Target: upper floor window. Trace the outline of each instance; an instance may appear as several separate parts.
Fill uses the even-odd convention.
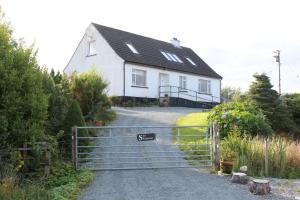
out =
[[[161,51],[161,52],[165,58],[169,61],[178,62],[179,63],[183,63],[181,59],[175,54],[174,53],[170,53],[163,51]]]
[[[139,53],[134,46],[130,43],[126,43],[127,47],[135,54],[139,54]]]
[[[88,40],[88,56],[96,55],[96,40],[92,40],[92,38],[89,42]]]
[[[196,64],[191,58],[187,57],[185,57],[192,65],[196,66]]]
[[[199,79],[199,83],[198,88],[199,93],[202,93],[211,94],[211,82],[212,81],[208,80]]]
[[[146,71],[144,70],[136,69],[132,69],[132,85],[135,86],[140,86],[145,87],[146,85]]]
[[[162,51],[161,52],[166,59],[170,61],[172,61],[171,57],[169,57],[169,56],[166,52]]]
[[[187,89],[187,80],[185,76],[179,76],[179,85],[180,89]]]

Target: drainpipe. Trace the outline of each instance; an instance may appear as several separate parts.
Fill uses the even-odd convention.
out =
[[[126,84],[125,79],[125,69],[126,61],[124,61],[123,64],[123,103],[125,101],[126,91],[125,87],[126,88],[125,82]]]

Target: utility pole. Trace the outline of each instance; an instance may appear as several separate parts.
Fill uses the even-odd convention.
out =
[[[279,73],[279,90],[278,88],[279,92],[279,95],[281,95],[281,69],[280,54],[280,50],[277,50],[273,52],[275,53],[274,58],[275,58],[277,63],[278,63]]]

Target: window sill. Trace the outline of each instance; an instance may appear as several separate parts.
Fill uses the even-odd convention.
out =
[[[213,95],[210,93],[198,92],[198,94],[207,95]]]
[[[181,93],[187,93],[189,92],[185,89],[183,89],[178,91]]]
[[[143,86],[131,85],[131,87],[142,88],[148,89],[148,87],[147,86]]]
[[[95,56],[98,54],[94,54],[90,55],[85,56],[87,57],[90,57]]]

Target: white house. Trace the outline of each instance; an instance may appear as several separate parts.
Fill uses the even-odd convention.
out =
[[[222,77],[219,75],[200,58],[192,49],[181,46],[179,40],[173,38],[170,43],[115,29],[92,23],[86,28],[86,32],[66,67],[63,72],[68,75],[83,72],[93,67],[98,71],[109,84],[108,95],[123,97],[126,99],[134,97],[137,98],[168,98],[172,100],[173,104],[179,104],[179,102],[189,105],[187,102],[198,103],[205,103],[209,102],[215,104],[220,102],[220,94]]]

